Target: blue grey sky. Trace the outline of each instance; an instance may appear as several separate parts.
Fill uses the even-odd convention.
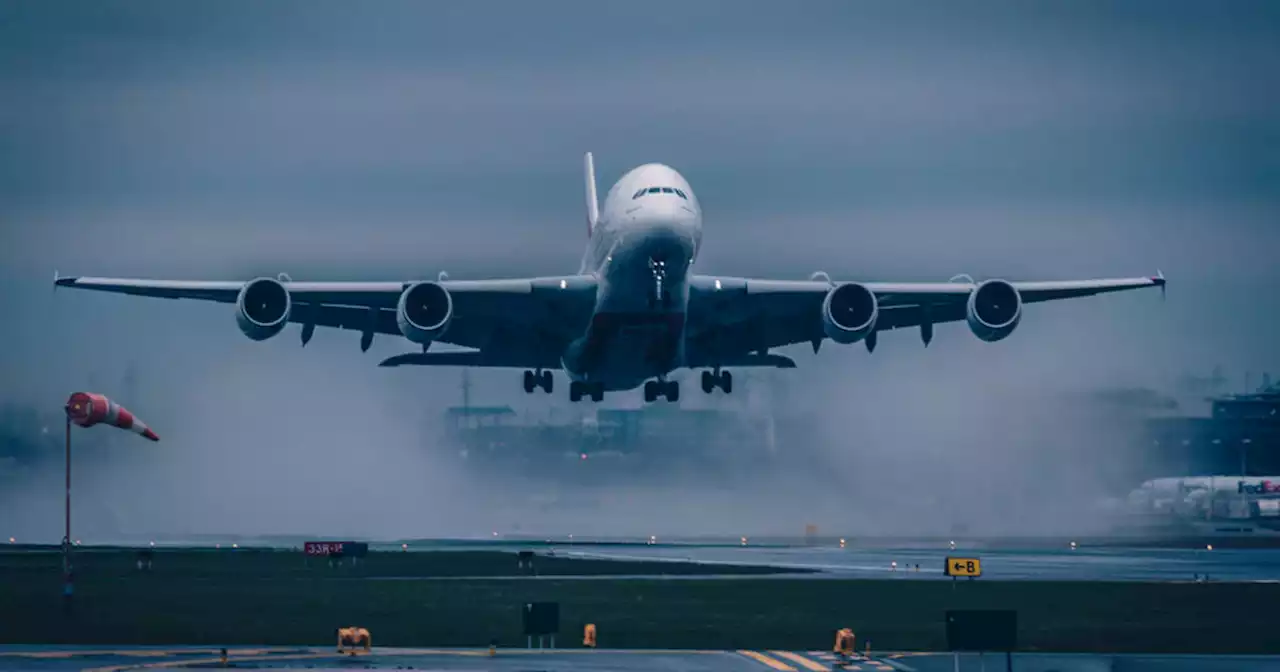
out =
[[[457,371],[383,371],[372,365],[407,346],[384,338],[362,356],[353,333],[322,333],[303,351],[293,330],[266,344],[245,341],[225,307],[50,291],[52,273],[233,279],[287,271],[296,279],[512,276],[576,271],[584,240],[581,154],[594,150],[602,187],[638,162],[664,161],[686,174],[707,210],[703,272],[802,278],[821,268],[840,278],[939,280],[960,272],[1020,279],[1145,275],[1161,269],[1171,278],[1168,302],[1150,292],[1030,308],[1018,333],[1000,345],[979,344],[960,326],[944,328],[926,352],[913,334],[888,334],[877,353],[827,347],[817,359],[802,350],[791,382],[801,404],[881,415],[963,397],[966,413],[904,416],[900,429],[876,434],[887,446],[979,431],[961,419],[1002,407],[1031,388],[1163,383],[1185,369],[1280,370],[1275,290],[1280,279],[1280,11],[1273,3],[1107,2],[986,3],[514,2],[10,2],[0,5],[0,303],[9,318],[0,355],[3,399],[55,407],[70,389],[118,379],[129,364],[141,373],[136,410],[170,440],[152,478],[158,482],[197,469],[222,485],[185,485],[165,496],[292,473],[264,468],[251,477],[227,463],[268,458],[277,442],[322,442],[336,452],[376,430],[379,444],[410,442],[432,411],[456,400]],[[543,409],[566,401],[523,397],[512,373],[483,372],[475,378],[477,396]],[[262,434],[240,453],[218,453],[244,437],[207,426],[214,413]],[[317,408],[340,408],[351,418],[341,428]],[[291,447],[290,460],[316,454]]]

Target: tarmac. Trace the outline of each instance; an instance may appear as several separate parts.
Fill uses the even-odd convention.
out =
[[[659,650],[529,649],[500,649],[492,656],[487,649],[430,649],[374,647],[371,652],[354,655],[339,653],[333,648],[287,647],[227,647],[227,667],[242,669],[368,669],[483,670],[491,672],[525,672],[547,670],[562,672],[799,672],[830,672],[835,658],[830,652]],[[220,668],[224,667],[218,647],[23,647],[0,647],[0,669],[49,670],[90,670],[94,672],[123,672],[127,670]],[[852,672],[912,672],[908,666],[881,658],[856,655],[844,667]]]
[[[374,647],[371,652],[354,655],[338,653],[333,648],[287,647],[227,647],[225,664],[217,647],[71,647],[0,647],[0,670],[88,670],[94,672],[165,669],[313,669],[338,670],[393,669],[523,672],[550,670],[569,672],[826,672],[843,669],[852,672],[998,672],[1010,664],[1013,672],[1222,672],[1280,670],[1280,657],[1245,656],[1012,654],[1008,659],[1002,654],[961,654],[958,663],[946,653],[884,653],[839,660],[831,652],[658,650],[558,649],[498,649],[494,655],[483,649],[427,649]]]
[[[1280,581],[1280,549],[1211,549],[1066,548],[1059,550],[965,549],[890,548],[722,547],[640,546],[622,547],[555,547],[554,553],[570,557],[681,561],[714,564],[754,564],[801,570],[820,570],[810,578],[858,578],[947,579],[942,570],[946,556],[980,558],[984,578],[1002,580],[1161,581],[1191,581],[1207,575],[1212,581]]]

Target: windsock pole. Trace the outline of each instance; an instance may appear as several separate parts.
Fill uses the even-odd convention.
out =
[[[86,428],[101,423],[132,431],[152,441],[158,441],[159,437],[144,423],[138,419],[129,411],[103,395],[94,393],[76,392],[70,396],[64,408],[66,417],[65,458],[65,520],[63,546],[64,592],[64,608],[70,609],[74,586],[71,556],[73,544],[71,534],[71,432],[73,423]]]
[[[63,543],[64,604],[69,608],[74,589],[71,560],[72,541],[71,534],[71,434],[72,422],[70,412],[65,417],[66,434],[65,439],[65,525]]]

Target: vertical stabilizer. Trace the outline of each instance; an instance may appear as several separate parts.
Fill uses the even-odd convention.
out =
[[[584,159],[584,163],[588,235],[590,236],[594,230],[599,216],[593,157],[592,152],[586,152]]]

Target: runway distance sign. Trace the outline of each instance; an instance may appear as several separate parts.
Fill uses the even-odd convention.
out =
[[[946,576],[955,577],[962,577],[973,578],[980,577],[982,573],[980,558],[968,558],[947,556],[945,560],[946,563],[944,572]]]

